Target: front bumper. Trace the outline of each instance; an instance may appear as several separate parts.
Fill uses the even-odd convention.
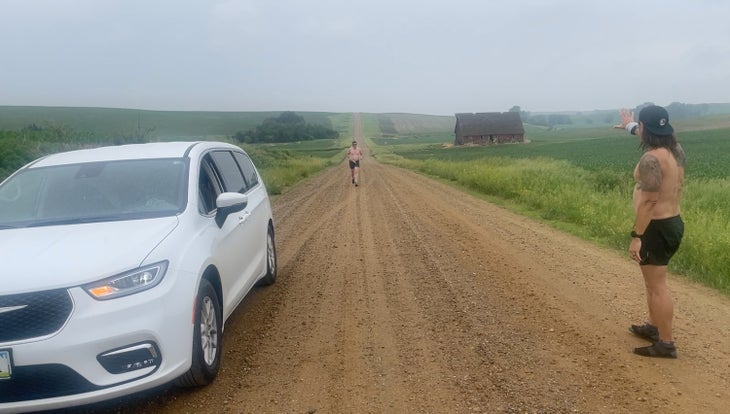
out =
[[[79,287],[68,289],[74,305],[69,318],[60,330],[45,337],[22,341],[0,343],[0,350],[7,350],[12,357],[12,378],[0,380],[0,412],[19,412],[52,409],[92,403],[133,393],[165,384],[186,372],[191,365],[192,337],[192,319],[196,281],[191,275],[180,275],[169,269],[162,283],[154,288],[137,294],[108,301],[96,301]]]

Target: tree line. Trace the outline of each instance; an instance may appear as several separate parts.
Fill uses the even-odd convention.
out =
[[[307,123],[302,116],[290,111],[282,112],[278,117],[269,118],[265,120],[259,125],[246,131],[240,131],[236,133],[233,138],[238,142],[245,143],[274,143],[304,141],[320,139],[333,139],[339,136],[339,132],[320,124],[315,124]]]
[[[516,105],[509,109],[509,112],[518,112],[523,122],[534,125],[550,127],[554,127],[558,125],[570,125],[574,123],[574,120],[585,116],[579,112],[573,115],[562,113],[542,113],[534,114],[528,111],[522,110],[520,106]],[[665,107],[669,114],[671,119],[688,119],[702,117],[711,113],[711,104],[686,104],[678,102],[673,102]],[[646,102],[636,106],[632,109],[637,117],[641,109],[650,105],[654,105],[654,102]],[[608,115],[604,116],[603,122],[610,123],[617,119],[617,115],[613,112]],[[585,117],[584,119],[588,124],[593,123],[590,118]]]

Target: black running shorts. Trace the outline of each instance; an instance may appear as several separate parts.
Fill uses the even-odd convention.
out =
[[[359,169],[359,161],[360,160],[356,161],[349,160],[349,165],[350,169],[355,169],[353,168],[358,167]]]
[[[667,265],[671,257],[675,254],[679,247],[684,233],[684,223],[679,215],[673,217],[651,221],[641,238],[642,246],[640,251],[641,265],[656,265],[660,266]]]

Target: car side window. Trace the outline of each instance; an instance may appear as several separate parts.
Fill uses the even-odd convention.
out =
[[[247,184],[239,167],[230,151],[216,151],[211,153],[211,155],[221,175],[225,191],[230,192],[234,192],[245,193],[248,189]]]
[[[216,200],[218,195],[222,192],[220,184],[212,162],[206,154],[201,163],[198,187],[199,209],[200,213],[207,215],[212,213],[216,208]]]
[[[252,162],[248,156],[242,153],[234,152],[234,156],[240,167],[246,181],[249,189],[257,185],[259,181],[257,173]]]

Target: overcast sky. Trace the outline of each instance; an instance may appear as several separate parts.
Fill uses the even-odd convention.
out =
[[[515,104],[528,111],[612,109],[650,101],[658,104],[730,102],[730,0],[612,0],[177,0],[0,0],[0,105],[115,107],[161,110],[391,112],[449,115],[460,112],[508,111]]]

